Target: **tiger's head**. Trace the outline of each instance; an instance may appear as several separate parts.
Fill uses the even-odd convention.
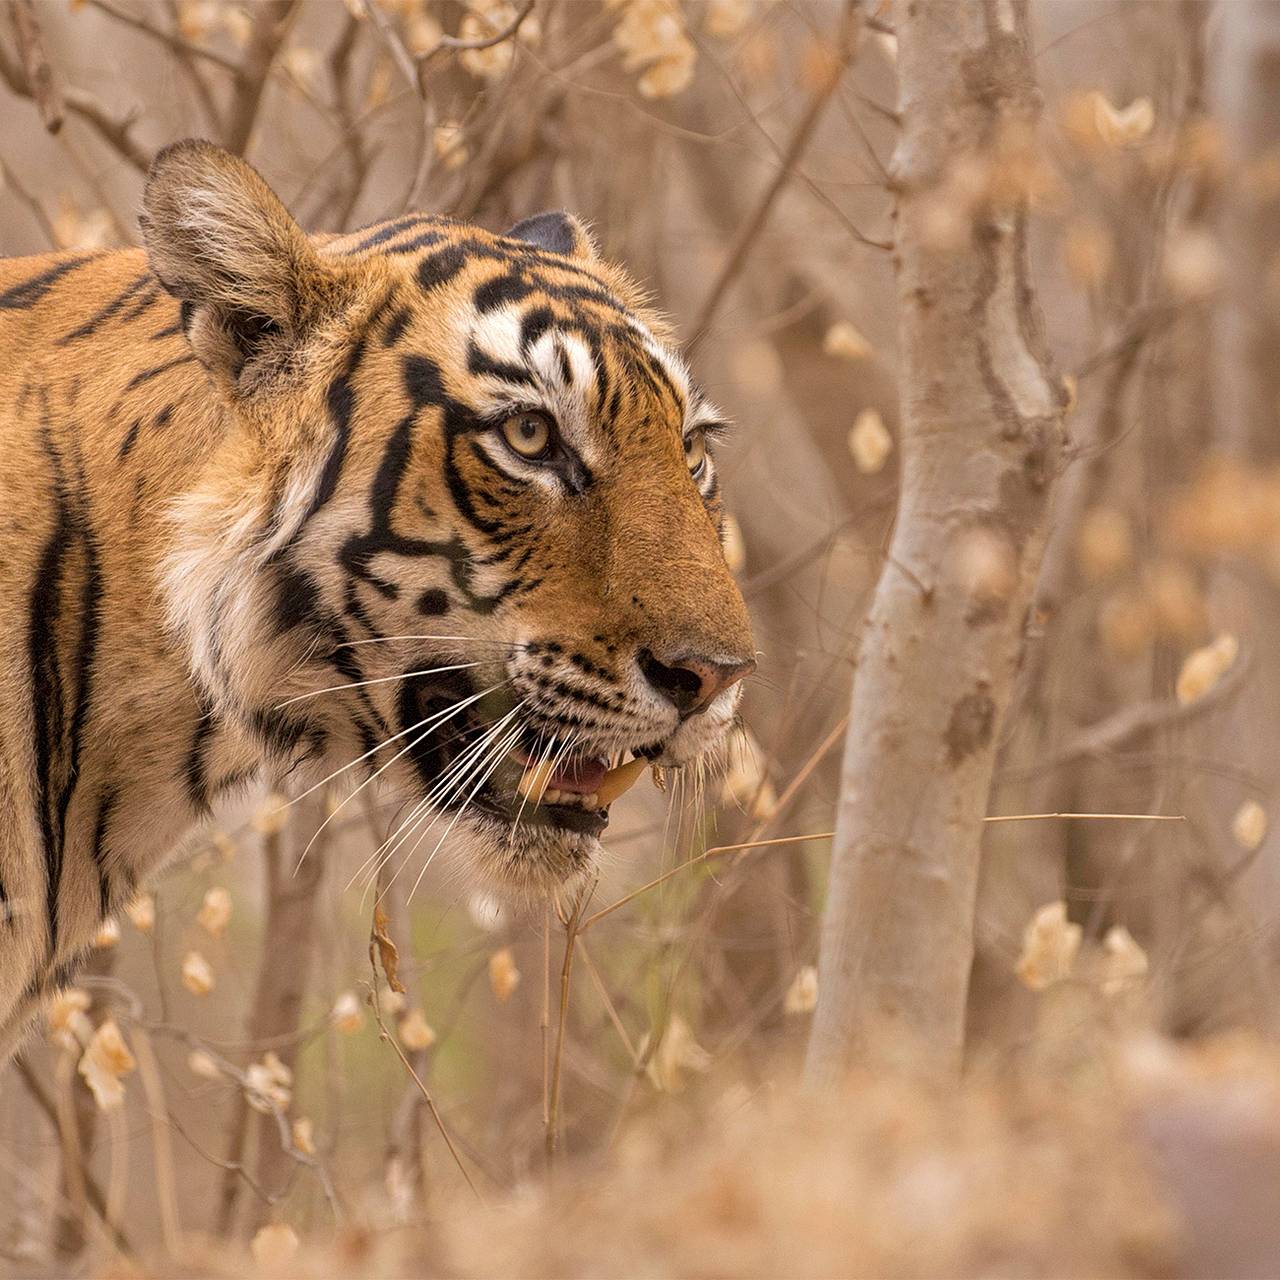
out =
[[[165,580],[169,613],[209,708],[242,726],[275,755],[387,783],[402,808],[388,856],[415,867],[446,842],[491,886],[536,895],[573,881],[594,866],[612,799],[651,764],[685,767],[719,748],[735,718],[741,678],[755,667],[749,616],[722,554],[719,484],[709,446],[724,425],[672,348],[669,330],[622,271],[599,258],[585,229],[566,213],[538,214],[501,235],[445,219],[412,214],[345,237],[309,239],[254,170],[209,143],[181,142],[159,154],[147,183],[142,224],[153,271],[181,303],[186,339],[208,373],[218,426],[196,485],[177,502]]]

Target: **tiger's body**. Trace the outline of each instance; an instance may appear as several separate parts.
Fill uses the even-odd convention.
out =
[[[48,991],[63,982],[105,918],[125,904],[219,800],[271,765],[315,782],[332,772],[385,785],[410,807],[393,852],[399,863],[428,856],[446,835],[477,878],[524,896],[545,893],[590,871],[607,814],[608,763],[627,756],[681,766],[717,745],[734,717],[737,678],[753,665],[746,613],[718,550],[718,486],[700,441],[716,422],[631,282],[596,257],[582,229],[565,215],[541,215],[504,236],[417,214],[338,238],[307,239],[251,169],[207,144],[184,143],[161,153],[147,188],[144,250],[0,260],[0,602],[0,1062]]]

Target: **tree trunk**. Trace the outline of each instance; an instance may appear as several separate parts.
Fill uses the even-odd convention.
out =
[[[806,1063],[809,1081],[826,1084],[857,1054],[920,1054],[933,1067],[954,1069],[961,1055],[982,825],[999,737],[1021,652],[1025,615],[1042,550],[1044,514],[1061,453],[1064,397],[1050,364],[1027,269],[1024,178],[1034,164],[1033,128],[1039,107],[1024,0],[975,0],[935,5],[903,0],[895,7],[899,52],[901,139],[895,159],[897,206],[896,264],[901,362],[903,480],[896,530],[861,640],[820,955],[820,994]]]

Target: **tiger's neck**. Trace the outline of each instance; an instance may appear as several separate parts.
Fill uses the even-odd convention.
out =
[[[221,410],[182,336],[176,304],[159,290],[137,254],[123,252],[81,262],[65,257],[4,264],[0,278],[0,345],[17,357],[1,375],[0,441],[8,458],[0,473],[0,520],[9,524],[0,595],[6,606],[0,629],[0,739],[6,776],[0,786],[0,909],[22,936],[27,984],[49,975],[91,940],[101,921],[135,894],[142,879],[207,815],[214,800],[253,774],[258,754],[245,737],[216,716],[192,682],[190,658],[168,624],[163,578],[173,547],[173,506],[194,484],[225,430]],[[77,288],[72,311],[52,309],[40,280],[64,292],[74,277]],[[0,1012],[7,1002],[0,978]]]

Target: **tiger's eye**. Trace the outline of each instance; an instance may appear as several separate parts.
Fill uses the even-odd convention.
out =
[[[705,434],[700,431],[696,431],[684,439],[684,449],[687,464],[691,473],[696,474],[701,471],[705,463],[707,455]]]
[[[552,440],[552,426],[547,416],[536,412],[526,411],[513,414],[506,418],[501,427],[503,437],[508,446],[519,455],[527,459],[537,459],[547,452]]]

